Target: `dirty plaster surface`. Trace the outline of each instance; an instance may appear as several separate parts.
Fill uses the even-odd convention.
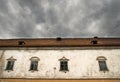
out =
[[[74,79],[87,78],[120,78],[120,73],[119,68],[120,70],[120,63],[119,65],[120,59],[120,49],[96,49],[92,50],[88,49],[82,50],[73,50],[69,49],[65,50],[61,49],[63,50],[56,49],[58,50],[38,50],[40,49],[34,50],[29,49],[27,50],[0,50],[0,68],[1,78],[49,78],[57,78],[55,79],[61,78],[70,79],[70,78]],[[107,58],[106,62],[108,67],[109,71],[105,72],[99,71],[99,68],[98,61],[95,59],[100,56],[103,56]],[[58,59],[62,58],[63,56],[69,59],[68,64],[69,71],[65,73],[66,72],[63,72],[59,71],[60,67]],[[29,71],[30,65],[30,58],[32,57],[38,57],[40,60],[38,66],[38,71],[33,71],[35,72]],[[9,71],[9,72],[5,70],[7,62],[7,59],[11,57],[12,56],[16,59],[13,71]],[[57,69],[54,69],[55,68]]]

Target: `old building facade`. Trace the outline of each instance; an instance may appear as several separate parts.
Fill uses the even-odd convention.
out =
[[[119,38],[115,39],[111,38],[88,38],[80,39],[82,38],[74,39],[70,38],[64,39],[58,38],[56,39],[24,39],[0,40],[0,80],[3,82],[43,82],[41,81],[58,82],[60,81],[65,82],[71,81],[79,82],[77,81],[86,82],[90,81],[93,82],[119,82],[120,80],[120,63],[119,65],[120,59],[120,40]]]

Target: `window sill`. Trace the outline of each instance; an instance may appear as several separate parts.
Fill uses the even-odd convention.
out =
[[[32,72],[37,72],[39,70],[28,70]]]
[[[64,72],[65,73],[69,72],[69,70],[59,70],[60,72]]]
[[[104,72],[105,73],[110,71],[108,70],[99,70],[100,72]]]
[[[4,70],[10,72],[15,70],[10,70],[6,69]]]

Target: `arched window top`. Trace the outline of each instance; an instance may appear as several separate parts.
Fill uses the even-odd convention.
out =
[[[41,60],[37,57],[31,57],[30,60],[33,61],[39,61]]]
[[[69,59],[67,59],[67,58],[63,56],[60,60],[59,58],[59,61],[69,61]]]
[[[6,60],[11,61],[16,61],[15,57],[14,59],[13,56],[12,56]]]
[[[99,56],[99,58],[98,56],[96,60],[98,60],[99,66],[100,71],[105,71],[103,72],[108,71],[108,69],[106,61],[107,60],[106,57],[102,56]]]
[[[107,58],[103,56],[99,56],[99,58],[98,56],[96,60],[100,61],[98,60],[105,60],[103,61],[107,60]]]

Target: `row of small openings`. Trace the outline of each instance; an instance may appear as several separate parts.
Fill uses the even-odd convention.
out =
[[[18,41],[18,45],[20,46],[24,46],[25,45],[25,41]],[[98,41],[95,39],[99,37],[95,37],[94,36],[95,40],[93,40],[92,39],[91,44],[98,44]],[[56,40],[57,41],[62,41],[62,38],[61,37],[57,37]]]
[[[25,45],[25,41],[18,41],[18,45],[20,46],[24,46]],[[57,37],[56,40],[57,41],[61,41],[63,39],[61,37]]]
[[[24,46],[25,45],[25,41],[18,41],[18,45],[20,46]],[[55,40],[60,41],[62,40],[62,38],[58,38]]]
[[[96,36],[95,35],[94,40],[90,41],[92,42],[90,43],[94,45],[99,43],[98,42],[96,39],[99,37]],[[58,41],[62,41],[62,38],[61,37],[57,37],[56,41],[57,40]]]

